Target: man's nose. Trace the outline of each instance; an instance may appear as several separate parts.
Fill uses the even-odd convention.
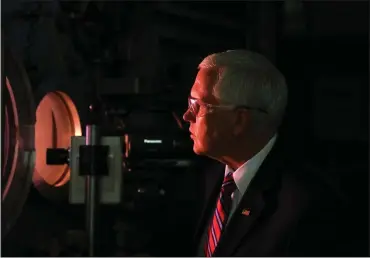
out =
[[[194,117],[190,111],[189,108],[183,115],[183,120],[187,122],[192,122],[194,121]]]

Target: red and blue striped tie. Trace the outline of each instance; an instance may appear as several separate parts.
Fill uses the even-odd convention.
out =
[[[204,248],[206,258],[207,257],[211,257],[218,244],[219,240],[228,220],[229,214],[231,209],[232,201],[231,197],[232,193],[236,190],[236,185],[231,172],[226,175],[223,182],[220,195],[217,204],[214,215],[213,216],[212,221],[208,230],[208,236]]]

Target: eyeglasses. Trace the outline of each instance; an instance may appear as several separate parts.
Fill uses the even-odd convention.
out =
[[[197,99],[190,97],[188,99],[188,109],[192,114],[195,117],[200,117],[213,112],[217,109],[231,110],[240,109],[255,110],[259,112],[267,114],[268,113],[265,109],[255,108],[247,106],[227,105],[217,105],[209,104],[202,102],[198,99]],[[203,105],[203,109],[201,108]]]

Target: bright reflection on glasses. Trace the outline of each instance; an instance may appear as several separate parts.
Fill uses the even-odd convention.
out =
[[[210,113],[217,109],[231,110],[240,109],[254,110],[263,113],[267,114],[267,111],[263,109],[246,106],[228,105],[217,105],[209,104],[202,102],[198,99],[197,99],[190,97],[188,99],[188,110],[195,116],[199,116],[197,117],[203,116],[207,113]],[[205,108],[201,109],[202,105]]]

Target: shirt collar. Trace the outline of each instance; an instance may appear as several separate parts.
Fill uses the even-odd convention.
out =
[[[262,163],[268,154],[271,150],[276,141],[277,135],[275,134],[265,146],[254,156],[246,162],[240,167],[236,170],[234,172],[233,171],[230,167],[226,165],[225,172],[226,176],[229,172],[233,172],[233,175],[233,177],[237,187],[241,194],[244,194],[248,186],[253,178],[257,172]]]

